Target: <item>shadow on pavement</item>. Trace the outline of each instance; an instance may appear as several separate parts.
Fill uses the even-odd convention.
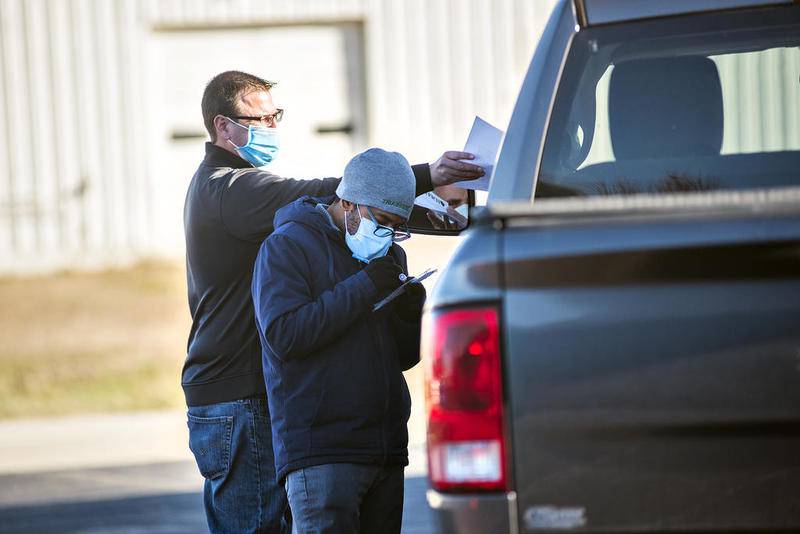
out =
[[[150,492],[140,484],[135,485],[138,495],[126,496],[117,494],[112,498],[82,492],[78,483],[73,486],[74,494],[66,486],[73,485],[65,480],[65,472],[0,476],[0,487],[10,490],[26,487],[25,495],[33,497],[33,490],[37,493],[34,504],[22,502],[0,504],[0,532],[7,534],[53,532],[91,534],[136,534],[141,533],[174,534],[207,532],[203,509],[201,491],[183,492],[164,492],[162,488],[152,488]],[[425,499],[427,481],[425,477],[407,477],[405,487],[404,519],[403,534],[432,534],[431,515]],[[80,479],[84,484],[91,480],[97,481],[101,475],[129,476],[134,480],[145,473],[152,475],[157,466],[139,466],[134,468],[117,468],[83,472]],[[185,468],[178,465],[161,465],[161,475],[169,476],[170,466],[176,471]],[[52,502],[47,502],[49,494]]]
[[[202,505],[202,495],[198,493],[184,494],[157,495],[85,502],[0,508],[0,531],[7,534],[56,532],[63,533],[123,533],[130,534],[142,532],[167,534],[198,533],[207,531]]]

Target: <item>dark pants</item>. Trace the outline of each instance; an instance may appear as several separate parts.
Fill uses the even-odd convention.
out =
[[[205,477],[204,502],[208,525],[211,533],[280,533],[289,531],[288,522],[283,518],[288,516],[285,490],[276,483],[269,414],[266,398],[252,397],[234,401],[202,406],[190,407],[188,411],[189,443],[201,474]]]
[[[298,534],[346,533],[351,534],[364,533],[399,534],[401,530],[404,487],[404,468],[400,466],[377,466],[339,463],[314,466],[293,471],[287,475],[285,485],[292,513],[293,533]]]

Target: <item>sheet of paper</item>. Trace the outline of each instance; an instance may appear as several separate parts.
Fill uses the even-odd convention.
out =
[[[476,158],[469,162],[480,166],[485,170],[485,175],[478,179],[469,181],[457,182],[452,184],[462,188],[488,191],[495,160],[504,132],[493,126],[479,117],[476,116],[464,148],[465,152],[472,153]]]
[[[448,202],[432,192],[427,192],[415,198],[415,205],[430,210],[433,214],[429,212],[429,216],[436,217],[443,225],[452,224],[456,224],[458,229],[466,227],[468,223],[468,219],[466,216],[450,206]]]
[[[432,192],[427,192],[415,198],[415,204],[422,207],[441,213],[446,214],[449,206],[448,202]]]

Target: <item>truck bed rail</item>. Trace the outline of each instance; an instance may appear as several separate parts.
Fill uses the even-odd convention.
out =
[[[568,219],[583,220],[597,218],[621,218],[692,216],[731,216],[800,215],[800,187],[666,194],[649,194],[622,196],[575,197],[552,199],[540,199],[532,203],[522,202],[495,202],[476,215],[476,221],[538,218],[545,225],[549,219],[563,223]]]

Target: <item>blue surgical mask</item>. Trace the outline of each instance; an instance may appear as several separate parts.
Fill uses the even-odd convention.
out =
[[[236,145],[229,139],[227,140],[236,148],[238,155],[256,167],[264,166],[272,162],[275,158],[279,149],[279,136],[277,128],[271,128],[252,126],[245,126],[230,119],[233,124],[248,130],[248,139],[246,144],[240,147]]]
[[[384,256],[387,252],[392,243],[392,236],[390,235],[383,237],[378,236],[375,232],[378,227],[377,223],[368,218],[361,217],[358,205],[355,210],[359,213],[360,218],[360,222],[356,233],[352,235],[347,230],[347,218],[348,212],[345,212],[345,239],[346,243],[352,252],[352,256],[360,261],[367,263],[374,259]]]

